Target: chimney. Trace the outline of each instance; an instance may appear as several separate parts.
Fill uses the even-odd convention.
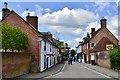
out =
[[[101,21],[101,28],[105,28],[106,26],[106,21],[108,20],[103,17],[100,21]]]
[[[6,16],[6,14],[7,16],[10,11],[7,7],[8,3],[7,5],[7,2],[4,3],[4,8],[2,10],[2,18],[3,20]]]
[[[91,28],[91,36],[92,38],[95,34],[95,28]]]
[[[26,18],[27,22],[37,30],[38,30],[38,17],[36,16],[30,16],[30,13],[28,13],[28,16]]]

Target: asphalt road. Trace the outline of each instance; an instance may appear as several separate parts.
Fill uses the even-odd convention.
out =
[[[75,62],[73,62],[73,65],[68,65],[67,62],[61,72],[57,73],[57,74],[46,77],[44,78],[111,78],[107,76],[98,72],[86,67],[85,66],[80,64],[81,63]]]

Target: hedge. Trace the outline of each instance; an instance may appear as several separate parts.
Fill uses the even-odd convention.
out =
[[[111,68],[114,69],[120,70],[120,49],[114,49],[110,51],[109,54],[110,61],[111,65]]]

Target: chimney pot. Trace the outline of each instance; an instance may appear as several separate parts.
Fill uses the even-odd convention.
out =
[[[95,34],[95,28],[91,28],[91,36],[92,38]]]
[[[7,15],[8,15],[10,11],[7,7],[7,2],[4,3],[4,8],[2,8],[2,18],[3,20],[6,16]]]
[[[7,2],[4,3],[4,8],[7,8]]]
[[[101,21],[101,28],[102,28],[106,27],[106,23],[107,19],[103,17],[102,18],[100,21]]]
[[[30,13],[28,13],[28,16],[30,16]]]

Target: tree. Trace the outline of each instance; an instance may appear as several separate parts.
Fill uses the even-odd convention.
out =
[[[2,32],[2,36],[1,34],[0,39],[2,39],[2,47],[0,47],[0,49],[2,49],[6,51],[9,50],[11,51],[16,50],[20,51],[21,50],[25,50],[27,48],[28,40],[27,42],[28,38],[27,40],[27,34],[22,32],[19,28],[16,27],[18,26],[14,26],[7,23],[2,23],[0,26],[0,31]]]
[[[109,56],[111,64],[111,68],[115,69],[120,70],[120,49],[114,49],[109,52]]]
[[[70,51],[72,58],[76,53],[74,49],[73,49],[72,48],[71,53]]]

